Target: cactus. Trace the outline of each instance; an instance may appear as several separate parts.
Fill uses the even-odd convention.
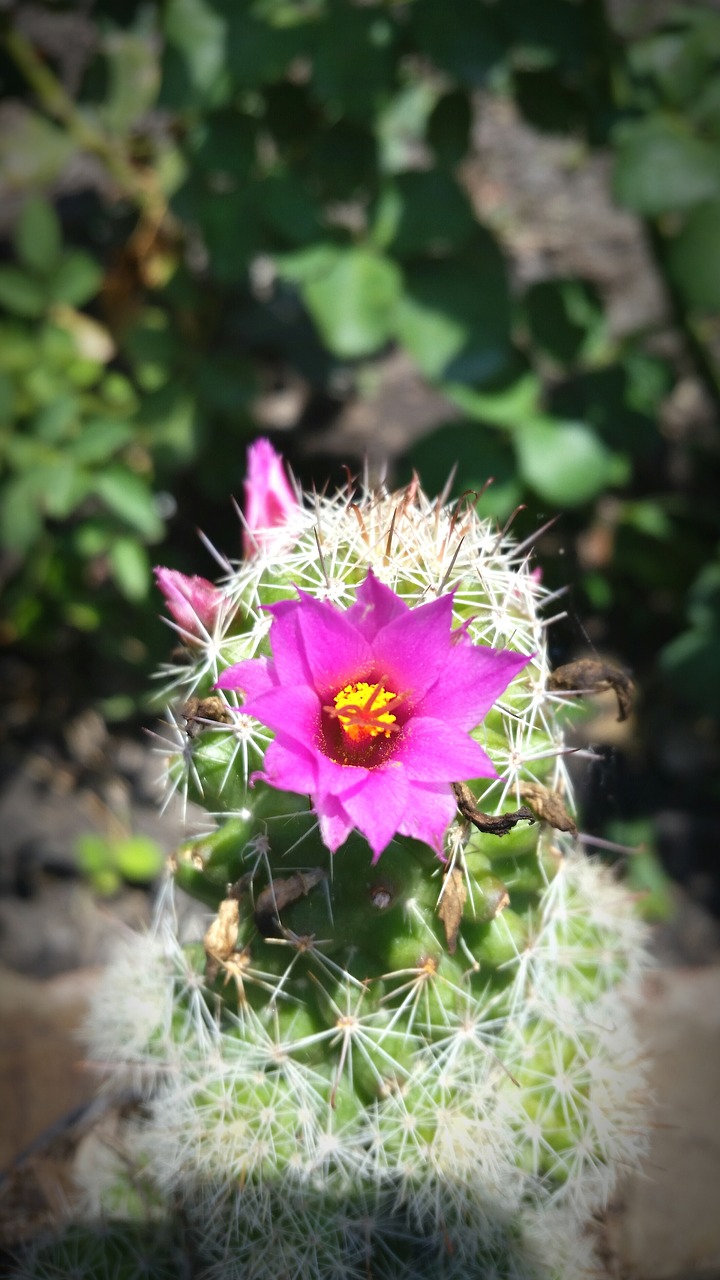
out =
[[[225,562],[219,585],[158,571],[183,652],[164,673],[171,709],[164,740],[170,791],[206,809],[208,828],[175,853],[152,935],[133,940],[107,972],[87,1031],[92,1056],[115,1065],[111,1087],[143,1092],[142,1120],[127,1120],[126,1156],[93,1182],[90,1210],[119,1219],[136,1214],[127,1185],[127,1151],[164,1212],[180,1214],[196,1274],[214,1280],[455,1277],[466,1280],[554,1280],[598,1273],[590,1226],[624,1169],[637,1163],[644,1147],[643,1064],[633,1027],[632,1004],[645,963],[644,932],[629,895],[610,870],[581,852],[575,833],[563,730],[572,699],[549,689],[545,614],[551,598],[523,547],[478,516],[467,498],[449,506],[427,498],[416,482],[396,493],[372,489],[298,498],[278,471],[279,459],[251,455],[252,517],[244,529],[245,560]],[[185,936],[176,885],[206,906],[208,930]]]

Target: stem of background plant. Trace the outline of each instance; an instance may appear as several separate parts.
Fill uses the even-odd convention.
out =
[[[92,153],[100,158],[125,195],[137,205],[146,219],[157,229],[166,218],[167,204],[154,173],[141,174],[128,157],[121,142],[107,136],[103,130],[92,124],[82,115],[58,79],[24,35],[12,27],[3,37],[8,52],[47,112],[62,123],[81,149]]]

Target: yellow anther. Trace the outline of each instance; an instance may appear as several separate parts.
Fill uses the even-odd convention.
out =
[[[356,742],[382,735],[388,737],[397,730],[395,724],[396,716],[382,709],[395,701],[398,695],[394,692],[386,689],[381,683],[372,685],[364,681],[347,685],[334,696],[334,711],[347,737]]]

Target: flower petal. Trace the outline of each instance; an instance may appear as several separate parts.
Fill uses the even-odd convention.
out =
[[[334,853],[350,834],[354,825],[352,819],[348,816],[340,802],[333,796],[328,795],[316,800],[314,806],[319,822],[320,834],[324,844]]]
[[[314,793],[317,786],[317,763],[313,752],[303,750],[296,741],[287,741],[279,734],[269,745],[265,753],[263,779],[272,786],[306,795]]]
[[[300,592],[300,603],[297,614],[307,662],[313,677],[313,685],[318,692],[326,696],[351,681],[361,680],[371,671],[373,660],[370,646],[361,634],[333,604],[315,599],[304,592]]]
[[[498,776],[494,765],[483,748],[465,733],[459,733],[456,728],[438,719],[423,716],[412,718],[405,726],[397,749],[393,757],[411,780],[424,782],[445,781],[460,781],[483,777],[494,778]]]
[[[445,667],[451,647],[450,636],[452,617],[452,595],[446,595],[412,610],[407,615],[397,618],[378,633],[373,642],[373,649],[377,664],[394,688],[411,693],[415,701],[423,696]]]
[[[283,685],[303,684],[313,685],[313,673],[307,659],[305,644],[300,625],[301,601],[293,598],[267,607],[266,611],[272,615],[273,623],[270,633],[273,657],[277,673],[277,683]]]
[[[443,847],[444,834],[457,813],[457,801],[448,785],[411,783],[405,814],[398,829],[399,833],[429,844],[444,861]]]
[[[280,688],[273,687],[244,703],[242,709],[246,714],[254,716],[268,727],[299,743],[301,747],[312,750],[317,744],[320,728],[320,704],[316,693],[306,686]]]
[[[427,692],[417,710],[420,715],[441,719],[459,729],[469,731],[479,724],[493,704],[520,671],[528,664],[532,656],[521,655],[512,651],[460,644],[451,648],[441,675]]]
[[[214,688],[238,690],[245,692],[245,701],[256,697],[275,687],[273,664],[269,659],[263,657],[259,659],[249,659],[229,666],[220,676],[215,684]]]
[[[412,611],[392,590],[377,579],[372,570],[368,570],[367,576],[357,589],[355,603],[347,609],[345,616],[367,640],[372,642],[378,631],[397,619],[405,617]]]
[[[382,767],[368,772],[364,784],[342,796],[342,807],[367,840],[373,850],[373,864],[377,860],[398,830],[403,819],[408,801],[409,781],[405,770],[393,761]]]
[[[279,552],[293,543],[293,527],[300,505],[286,475],[282,459],[267,439],[257,439],[247,450],[247,477],[244,483],[245,495],[245,529],[243,535],[244,554],[248,557],[259,552]]]

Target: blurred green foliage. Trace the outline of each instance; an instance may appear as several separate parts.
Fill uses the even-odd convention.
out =
[[[143,835],[131,835],[113,838],[91,833],[79,837],[76,846],[76,854],[79,869],[97,894],[104,896],[113,896],[126,883],[148,885],[160,875],[165,861],[164,854],[155,841]]]
[[[72,4],[37,5],[29,25],[20,7],[4,16],[0,85],[13,117],[0,142],[0,181],[19,209],[0,260],[0,539],[5,587],[2,639],[46,656],[81,633],[119,669],[152,666],[165,644],[150,589],[150,560],[188,562],[186,523],[199,520],[232,541],[217,512],[242,479],[245,439],[259,430],[257,395],[299,379],[307,390],[304,425],[315,426],[350,387],[361,393],[367,363],[397,345],[460,415],[409,452],[400,478],[417,466],[429,490],[439,487],[457,457],[457,492],[495,480],[479,504],[503,522],[521,501],[545,518],[561,510],[567,544],[608,548],[562,567],[560,576],[580,579],[577,607],[654,686],[657,707],[670,695],[687,715],[720,708],[716,546],[720,540],[717,431],[673,438],[658,429],[660,413],[681,376],[697,375],[716,414],[720,405],[720,16],[702,3],[679,7],[650,32],[617,34],[600,0],[367,0],[144,0],[99,0],[79,19]],[[571,134],[583,152],[610,149],[616,201],[642,217],[673,307],[682,351],[668,354],[647,332],[613,339],[597,287],[585,278],[553,277],[517,290],[496,234],[479,221],[464,181],[480,90],[512,99],[529,125],[542,132]],[[62,20],[81,21],[85,51],[73,60],[63,51]],[[78,165],[88,181],[65,181]]]

